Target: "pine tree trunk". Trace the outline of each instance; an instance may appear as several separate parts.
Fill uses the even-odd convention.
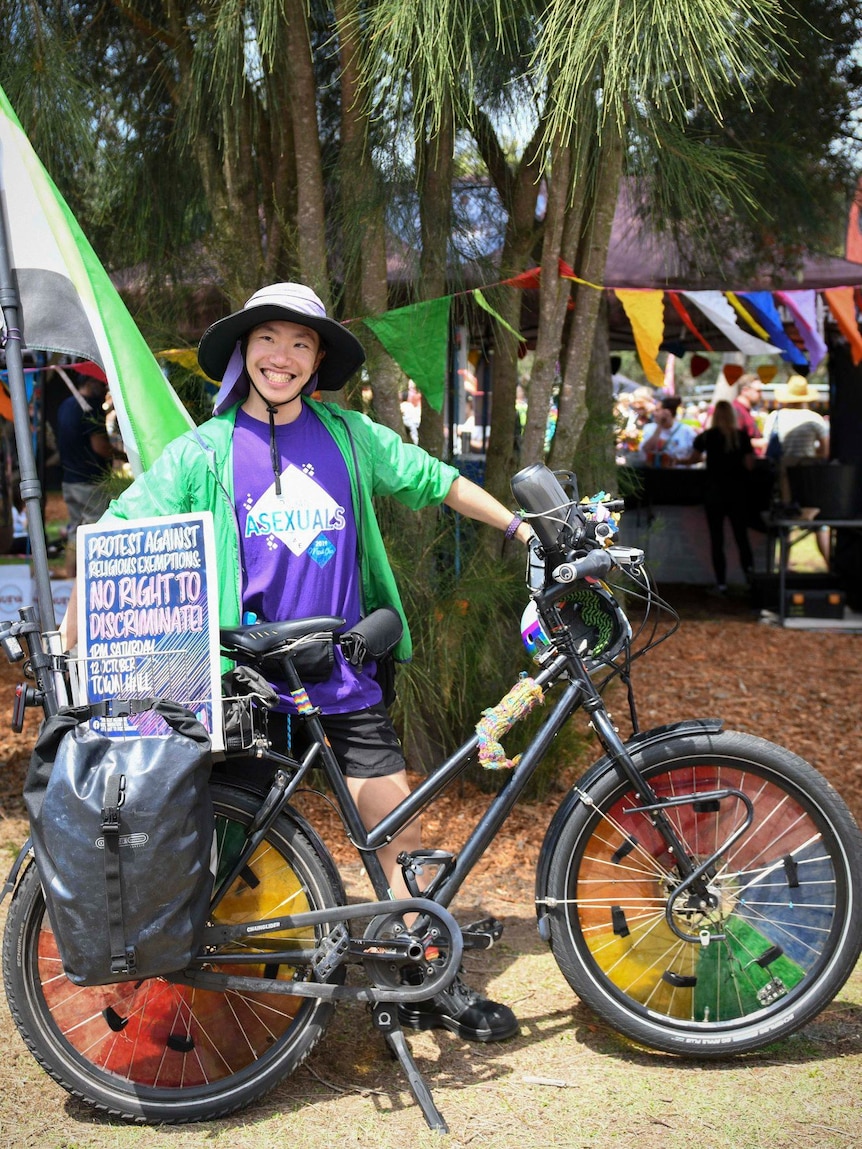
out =
[[[317,93],[306,13],[306,0],[284,0],[284,11],[288,25],[288,64],[286,71],[290,100],[289,109],[293,130],[294,151],[296,159],[297,199],[296,228],[299,277],[317,292],[329,310],[331,304],[325,224],[325,198],[317,112]]]
[[[432,300],[447,294],[448,253],[452,222],[452,188],[454,176],[454,154],[455,132],[451,106],[447,104],[441,112],[439,130],[434,136],[423,140],[417,147],[417,165],[420,200],[420,280],[417,295],[418,300]],[[444,405],[438,413],[427,401],[423,401],[419,437],[420,446],[439,459],[444,453],[445,397]],[[448,378],[443,395],[448,393]]]
[[[357,0],[336,0],[335,13],[340,45],[341,122],[340,187],[344,236],[344,301],[348,316],[383,314],[389,308],[384,201],[372,161],[368,139],[369,110],[360,91],[361,45],[355,33],[355,18],[359,8]],[[353,328],[365,345],[367,354],[366,370],[372,387],[374,416],[383,424],[403,435],[400,401],[403,373],[368,328],[357,326]]]
[[[516,274],[531,264],[539,229],[536,220],[541,165],[540,148],[544,129],[538,125],[517,167],[512,169],[489,121],[479,113],[477,143],[507,211],[507,223],[501,262],[501,279]],[[519,340],[498,325],[494,335],[493,404],[491,426],[486,458],[485,487],[505,504],[511,501],[510,480],[517,463],[515,432],[517,373]],[[522,299],[520,292],[506,287],[493,295],[492,304],[515,330],[520,330]]]
[[[565,322],[571,297],[571,282],[559,276],[560,259],[571,265],[575,259],[579,235],[584,206],[583,183],[572,186],[572,148],[554,147],[548,181],[548,194],[542,252],[539,298],[539,324],[530,380],[528,414],[521,447],[520,466],[544,461],[548,414],[554,385],[559,370]]]
[[[601,291],[587,285],[578,285],[573,316],[569,334],[559,398],[557,425],[550,453],[550,464],[558,469],[577,469],[576,450],[587,418],[586,393],[596,329],[601,310]],[[623,166],[622,140],[609,132],[601,148],[593,205],[586,225],[578,275],[591,283],[602,283]],[[605,366],[610,375],[609,361]]]
[[[601,490],[616,492],[615,447],[612,380],[609,365],[610,358],[607,297],[601,293],[598,319],[596,325],[585,394],[586,418],[576,451],[577,471],[581,495],[591,495]]]

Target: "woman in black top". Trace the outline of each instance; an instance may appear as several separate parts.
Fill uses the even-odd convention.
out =
[[[710,427],[695,437],[689,462],[698,462],[706,455],[707,486],[705,508],[710,537],[712,561],[718,592],[726,592],[726,560],[724,546],[724,518],[730,520],[742,568],[749,582],[753,571],[753,556],[746,525],[747,473],[753,467],[754,455],[749,435],[737,426],[735,412],[731,403],[723,400],[716,403]]]

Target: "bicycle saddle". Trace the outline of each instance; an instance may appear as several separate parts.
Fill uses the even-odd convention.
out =
[[[325,634],[332,635],[345,625],[345,619],[331,616],[316,616],[307,618],[274,622],[264,622],[230,628],[220,628],[221,646],[228,652],[240,652],[246,655],[261,658],[279,651],[286,643],[294,642],[307,636]]]

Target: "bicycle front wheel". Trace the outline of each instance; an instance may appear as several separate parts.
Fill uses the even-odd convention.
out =
[[[31,865],[20,881],[7,920],[3,950],[5,985],[11,1013],[25,1042],[48,1073],[73,1095],[115,1116],[139,1122],[178,1123],[216,1118],[250,1103],[296,1069],[319,1041],[334,1008],[331,1003],[277,993],[204,991],[176,985],[160,978],[95,987],[77,987],[65,977],[47,914],[36,865]],[[214,912],[213,922],[242,923],[344,904],[343,889],[330,858],[321,855],[293,820],[284,814],[277,820]],[[238,789],[213,784],[219,877],[228,875],[259,803]],[[261,963],[229,967],[244,975],[290,980],[307,974],[294,966],[269,964],[262,952]],[[280,948],[313,948],[326,926],[302,936],[295,930],[278,935]],[[217,953],[210,968],[219,969]]]
[[[692,897],[687,891],[673,902],[669,921],[665,909],[682,879],[676,861],[630,784],[612,770],[596,781],[563,826],[551,859],[547,892],[552,949],[562,972],[580,998],[622,1034],[658,1050],[700,1057],[718,1057],[759,1048],[798,1029],[829,1003],[851,973],[862,948],[862,836],[841,798],[811,766],[791,753],[755,737],[730,732],[713,735],[701,734],[644,748],[632,756],[660,800],[681,799],[664,810],[691,861],[698,865],[720,851],[710,870],[708,899]],[[746,819],[747,804],[753,812],[751,824],[736,841],[726,844]]]

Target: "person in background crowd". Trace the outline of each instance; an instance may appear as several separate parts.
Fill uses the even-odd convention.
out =
[[[407,391],[402,393],[401,406],[402,421],[412,443],[418,444],[419,438],[419,428],[421,423],[422,407],[422,399],[421,394],[411,379]]]
[[[737,396],[732,402],[739,428],[748,435],[756,455],[762,454],[764,443],[761,432],[753,412],[761,405],[763,386],[757,375],[748,373],[741,376],[737,385]]]
[[[772,434],[776,433],[781,446],[781,460],[785,467],[794,465],[803,459],[818,458],[828,458],[829,448],[828,426],[824,418],[816,412],[811,410],[809,404],[818,399],[818,394],[805,377],[796,374],[789,377],[786,385],[774,387],[775,400],[778,407],[768,416],[764,429],[764,439],[768,442]]]
[[[656,401],[650,390],[644,387],[637,389],[631,393],[630,409],[631,415],[630,426],[636,429],[642,433],[647,426],[651,424],[656,405]]]
[[[644,429],[641,451],[646,466],[667,467],[686,465],[692,450],[695,434],[695,430],[677,418],[677,414],[681,401],[677,396],[667,396],[661,400],[654,413],[654,423]]]
[[[111,474],[114,451],[107,433],[103,407],[107,394],[107,385],[103,380],[81,375],[76,394],[69,395],[59,406],[57,416],[57,444],[62,465],[62,493],[68,513],[67,539],[65,552],[66,576],[72,578],[76,572],[76,532],[80,525],[97,521],[105,510],[111,498],[108,480]]]
[[[705,511],[710,538],[712,564],[716,580],[716,592],[723,595],[727,589],[727,564],[724,545],[724,520],[729,518],[742,567],[749,584],[753,575],[753,555],[746,524],[746,475],[753,465],[754,456],[749,435],[737,425],[733,405],[725,399],[715,403],[710,427],[695,437],[688,462],[695,463],[706,457],[706,484]]]
[[[516,452],[520,453],[522,441],[525,431],[528,413],[528,401],[523,386],[519,383],[516,387],[514,438],[514,444]]]
[[[472,452],[479,453],[483,452],[485,447],[484,438],[484,428],[476,422],[475,411],[475,402],[472,395],[466,394],[464,401],[464,420],[458,427],[460,442],[460,449],[462,454],[467,454]]]
[[[786,385],[777,385],[774,390],[777,407],[768,417],[764,429],[764,440],[768,445],[774,434],[780,447],[778,466],[779,493],[783,503],[791,504],[793,500],[787,473],[788,468],[795,466],[806,460],[829,459],[829,430],[825,419],[809,407],[810,402],[818,400],[818,393],[804,376],[794,374],[789,377]],[[821,528],[816,532],[818,546],[824,559],[830,561],[829,528]],[[801,507],[800,512],[802,518],[814,518],[818,508]]]
[[[27,511],[21,495],[17,490],[12,501],[12,542],[9,553],[16,554],[29,554],[29,541]]]

